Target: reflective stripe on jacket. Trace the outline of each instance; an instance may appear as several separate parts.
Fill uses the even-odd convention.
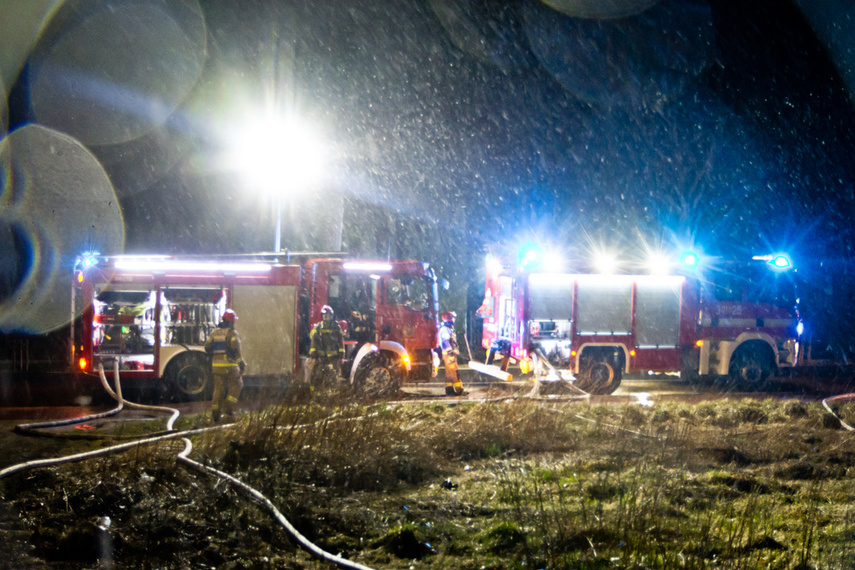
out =
[[[343,334],[342,330],[338,322],[332,321],[328,326],[326,321],[321,321],[314,326],[311,332],[310,337],[311,344],[309,353],[310,357],[331,358],[343,358],[345,353]]]
[[[455,356],[459,353],[457,341],[452,327],[442,326],[439,332],[439,338],[441,350],[444,357],[451,355],[451,356]]]
[[[214,369],[234,368],[239,366],[242,361],[239,338],[236,332],[231,328],[218,327],[211,333],[206,341],[205,351],[212,356],[212,365]]]

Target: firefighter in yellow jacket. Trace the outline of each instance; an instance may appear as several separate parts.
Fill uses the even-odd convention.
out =
[[[227,309],[224,313],[221,321],[218,326],[208,337],[205,344],[205,350],[212,358],[213,391],[212,412],[212,419],[215,424],[219,423],[222,412],[228,420],[233,418],[236,404],[243,386],[242,375],[245,369],[246,365],[241,355],[241,342],[234,328],[237,316],[233,310]]]
[[[448,311],[441,315],[441,324],[439,332],[439,342],[442,353],[445,370],[445,377],[446,381],[445,392],[446,396],[457,396],[464,395],[464,390],[458,374],[458,368],[457,357],[459,354],[459,350],[454,328],[456,313]]]
[[[316,389],[326,385],[333,385],[339,376],[340,368],[345,355],[344,336],[340,325],[335,319],[333,309],[328,305],[324,305],[321,310],[322,320],[314,326],[310,334],[310,349],[309,356],[313,363],[311,373],[311,383]]]

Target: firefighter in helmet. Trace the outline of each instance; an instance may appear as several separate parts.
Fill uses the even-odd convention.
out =
[[[340,325],[335,319],[334,310],[328,305],[324,305],[321,310],[322,320],[315,325],[310,334],[310,347],[309,356],[312,361],[311,381],[312,387],[319,388],[325,385],[332,385],[338,379],[341,365],[345,355],[344,336]]]
[[[238,318],[234,310],[226,309],[218,326],[207,338],[205,344],[205,350],[212,358],[212,369],[213,383],[212,420],[214,424],[219,423],[222,412],[228,420],[234,418],[234,409],[243,386],[242,375],[246,366],[241,354],[241,342],[234,328],[235,323]]]
[[[454,329],[454,325],[456,317],[456,313],[447,311],[441,314],[441,325],[439,331],[439,341],[445,368],[445,377],[446,381],[445,392],[446,396],[456,396],[464,394],[463,387],[458,375],[458,370],[457,357],[459,354],[459,350]]]

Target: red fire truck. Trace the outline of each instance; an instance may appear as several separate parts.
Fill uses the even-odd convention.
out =
[[[236,328],[242,339],[243,357],[248,363],[245,377],[250,381],[287,382],[304,372],[311,327],[321,319],[321,307],[331,305],[344,331],[350,382],[371,382],[373,386],[394,386],[404,380],[427,380],[431,375],[437,336],[438,291],[436,275],[427,263],[412,261],[370,262],[327,255],[290,253],[278,255],[189,256],[185,257],[139,255],[104,256],[88,255],[77,259],[73,288],[73,315],[83,308],[73,333],[75,367],[90,374],[102,363],[107,371],[118,361],[124,379],[150,380],[171,398],[184,399],[200,398],[210,393],[211,382],[203,343],[229,307],[238,313]]]
[[[483,318],[483,346],[488,349],[488,365],[501,355],[503,370],[511,359],[518,361],[522,372],[541,372],[547,368],[572,373],[577,386],[591,393],[610,394],[617,388],[624,373],[679,373],[685,378],[729,376],[743,384],[759,388],[775,373],[800,365],[800,322],[789,260],[783,255],[757,257],[745,263],[718,264],[715,268],[695,262],[669,275],[554,273],[518,264],[509,267],[494,259],[488,261],[484,302],[479,312]]]

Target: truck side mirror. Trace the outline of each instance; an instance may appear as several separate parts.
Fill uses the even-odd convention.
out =
[[[442,289],[447,291],[449,289],[450,285],[448,280],[444,278],[438,280],[438,284]]]

